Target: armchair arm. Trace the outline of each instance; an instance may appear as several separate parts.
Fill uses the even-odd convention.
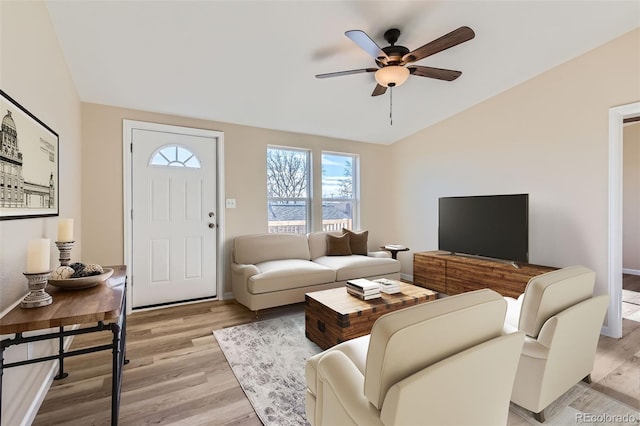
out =
[[[588,353],[595,350],[600,333],[600,329],[606,312],[609,296],[602,295],[588,299],[568,308],[546,321],[541,329],[537,340],[545,346],[556,350],[560,347],[564,348],[569,352],[579,352]]]
[[[318,391],[318,406],[323,411],[315,415],[322,420],[317,424],[336,425],[363,425],[382,426],[379,416],[380,412],[372,406],[364,395],[364,376],[345,354],[339,351],[331,351],[322,357],[318,364],[319,383],[321,387]]]
[[[543,359],[547,359],[549,355],[549,348],[539,341],[528,336],[525,336],[525,339],[523,347],[522,354],[523,355],[533,358]]]

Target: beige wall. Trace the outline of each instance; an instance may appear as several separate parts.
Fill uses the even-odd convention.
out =
[[[624,127],[623,140],[623,147],[624,151],[623,156],[623,230],[623,268],[638,271],[640,272],[640,121]]]
[[[118,264],[123,262],[123,221],[122,120],[127,119],[215,130],[224,132],[224,145],[225,191],[227,198],[236,198],[237,209],[226,209],[225,240],[225,269],[228,273],[230,244],[235,236],[267,231],[266,206],[266,149],[269,144],[299,147],[312,150],[313,170],[320,171],[321,150],[353,153],[359,154],[361,162],[361,195],[362,201],[361,228],[370,230],[370,248],[375,247],[394,238],[388,227],[392,208],[385,200],[387,195],[393,191],[389,175],[380,172],[385,169],[391,147],[315,136],[158,114],[95,104],[82,103],[83,171],[83,186],[82,193],[84,252],[85,259],[102,264]],[[314,193],[321,194],[320,179],[315,179],[314,184]],[[316,217],[320,214],[319,198],[314,206]],[[230,292],[229,273],[224,291]]]
[[[522,193],[530,193],[530,262],[560,267],[579,263],[597,271],[597,293],[607,293],[608,195],[608,108],[640,100],[640,29],[607,44],[475,106],[457,115],[394,144],[392,150],[395,169],[401,171],[402,179],[395,182],[407,190],[395,193],[395,204],[400,207],[394,221],[399,240],[416,251],[437,249],[438,196]],[[403,270],[411,270],[411,258],[404,257]]]
[[[80,229],[81,225],[80,194],[81,183],[80,166],[80,102],[52,27],[46,7],[42,2],[23,2],[1,1],[0,6],[0,88],[24,107],[59,134],[60,198],[60,217],[73,217],[76,221],[75,232],[78,242],[71,255],[75,258],[80,258],[82,247]],[[51,238],[51,266],[57,265],[58,253],[54,244],[57,234],[57,217],[1,221],[0,226],[0,311],[4,310],[27,294],[26,281],[22,274],[25,270],[28,240],[39,238]],[[35,366],[18,367],[6,370],[4,374],[3,413],[3,424],[19,424],[27,413],[29,404],[35,399],[35,393],[43,382],[48,364],[39,364]],[[26,345],[10,348],[5,354],[6,360],[26,359]],[[34,353],[47,350],[46,344],[34,346]]]

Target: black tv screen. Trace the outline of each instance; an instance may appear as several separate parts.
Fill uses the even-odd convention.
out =
[[[439,249],[455,253],[487,257],[512,261],[528,262],[528,194],[477,196],[459,197],[444,197],[439,199],[439,226],[438,231]]]

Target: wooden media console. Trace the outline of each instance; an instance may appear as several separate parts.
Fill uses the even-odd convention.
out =
[[[553,267],[519,263],[517,268],[510,264],[497,261],[450,254],[445,251],[415,252],[413,266],[413,276],[414,284],[426,288],[450,295],[461,293],[484,288],[489,288],[505,296],[517,298],[524,290],[529,278],[558,269]]]

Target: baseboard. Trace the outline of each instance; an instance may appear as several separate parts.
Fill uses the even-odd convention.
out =
[[[600,334],[609,337],[617,337],[612,335],[608,326],[603,325],[601,328],[601,330]]]
[[[58,362],[54,360],[49,368],[49,370],[45,373],[44,378],[40,384],[36,383],[31,384],[34,387],[38,387],[33,399],[27,406],[23,400],[22,403],[26,407],[22,416],[18,413],[13,417],[23,417],[21,420],[14,418],[11,424],[18,424],[21,426],[28,426],[32,424],[43,402],[58,371]],[[71,345],[74,336],[67,336],[64,341],[64,350],[67,351]],[[73,330],[80,328],[79,325],[75,325],[69,328]]]
[[[640,270],[627,268],[623,268],[622,271],[624,274],[635,275],[637,276],[640,275]]]
[[[412,275],[401,273],[400,276],[401,276],[401,280],[407,281],[413,283],[413,275]]]
[[[46,397],[58,368],[57,363],[53,363],[50,368],[46,375],[45,379],[39,388],[34,399],[29,406],[22,421],[20,422],[20,426],[28,426],[32,424],[38,412],[41,405]]]

